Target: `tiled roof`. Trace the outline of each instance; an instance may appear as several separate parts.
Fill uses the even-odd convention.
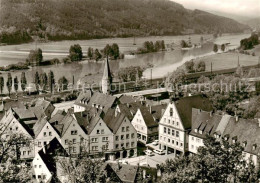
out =
[[[223,137],[224,136],[228,135],[230,143],[232,143],[232,139],[235,137],[241,144],[243,147],[243,143],[246,142],[246,145],[244,151],[249,153],[257,155],[259,152],[260,154],[260,128],[258,119],[238,119],[238,121],[237,122],[235,117],[231,117],[224,131]],[[253,146],[256,145],[256,147],[254,150]]]
[[[51,117],[52,118],[48,121],[51,123],[58,122],[59,124],[66,115],[66,112],[61,110],[60,110],[58,111],[57,112],[57,113]]]
[[[35,137],[37,137],[41,131],[43,127],[44,127],[47,122],[48,124],[48,121],[44,118],[42,118],[38,120],[33,127],[33,129]]]
[[[85,105],[85,103],[87,103],[92,96],[92,91],[90,90],[86,90],[85,92],[81,92],[77,98],[75,102],[75,104],[81,104]]]
[[[207,134],[208,135],[213,135],[218,127],[222,118],[222,115],[220,115],[204,111],[202,111],[199,109],[194,109],[193,107],[192,112],[192,126],[191,130],[190,135],[196,136],[201,138],[205,138]],[[197,132],[195,132],[195,129],[197,129]]]
[[[138,169],[138,167],[136,166],[126,164],[122,164],[118,165],[117,163],[108,163],[107,166],[109,166],[114,172],[122,182],[133,183],[135,182],[136,177]]]
[[[50,105],[52,105],[49,101],[45,100],[42,98],[38,98],[38,99],[34,101],[36,107],[37,106],[42,106],[44,110]]]
[[[137,103],[123,104],[118,104],[118,106],[120,110],[120,112],[125,114],[131,122],[138,109],[142,104],[139,102],[135,102]]]
[[[126,117],[123,113],[119,112],[115,112],[117,111],[114,109],[109,109],[107,113],[105,115],[103,119],[104,121],[114,134],[116,133],[123,122],[123,121]]]
[[[204,97],[200,95],[195,95],[197,96],[186,97],[182,98],[177,101],[175,101],[175,105],[182,121],[183,125],[185,129],[189,129],[191,128],[192,112],[192,108],[195,108],[200,109],[204,111],[212,111],[213,109],[212,105],[208,98]]]
[[[75,121],[74,116],[73,118],[72,114],[68,113],[62,120],[60,123],[60,127],[59,125],[60,129],[62,127],[61,134],[61,138],[63,136],[69,127],[72,122]],[[61,126],[62,124],[63,126]]]
[[[36,117],[36,116],[33,111],[25,108],[13,108],[13,109],[18,116],[21,120],[30,119],[35,119]]]
[[[132,96],[125,95],[121,95],[119,98],[120,105],[121,104],[128,104],[133,103],[139,100],[140,99],[135,98]]]

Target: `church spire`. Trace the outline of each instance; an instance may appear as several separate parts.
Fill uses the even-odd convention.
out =
[[[104,70],[102,80],[102,92],[106,94],[109,94],[110,92],[110,86],[112,82],[112,75],[110,70],[108,56],[107,59],[105,61]]]

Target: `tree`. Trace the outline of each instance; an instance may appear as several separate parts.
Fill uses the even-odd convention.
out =
[[[224,53],[225,49],[225,44],[222,44],[221,47],[221,51],[223,51]]]
[[[194,62],[192,61],[187,61],[189,62],[185,62],[185,67],[187,72],[190,73],[194,72],[195,71],[194,66]]]
[[[161,45],[160,41],[156,41],[154,47],[154,48],[156,52],[160,50],[161,49]]]
[[[69,50],[69,57],[71,60],[72,61],[81,61],[83,57],[83,54],[81,46],[79,44],[75,44],[71,46]]]
[[[138,66],[134,67],[135,66],[131,66],[126,68],[120,69],[120,71],[118,73],[118,77],[123,81],[125,82],[129,80],[131,81],[135,81],[141,78],[143,74],[143,70],[142,68]]]
[[[185,42],[187,41],[181,40],[181,48],[185,48],[189,47],[187,43]]]
[[[204,61],[200,61],[197,65],[197,67],[196,71],[199,72],[204,72],[206,68],[205,62]]]
[[[219,45],[215,44],[214,43],[213,50],[215,53],[218,52],[218,46]]]
[[[200,40],[201,46],[203,44],[204,40],[203,36],[201,36]]]
[[[30,50],[29,56],[28,56],[27,60],[26,60],[28,64],[33,66],[37,65],[35,66],[41,65],[41,64],[43,60],[42,51],[40,48],[35,50]]]
[[[1,75],[0,78],[0,92],[2,93],[3,92],[4,84],[4,79]]]
[[[175,84],[182,84],[184,83],[186,78],[185,71],[182,69],[178,69],[174,71],[169,77],[169,79],[170,83]]]
[[[13,84],[12,79],[11,73],[8,73],[8,76],[6,84],[8,91],[10,97],[10,93],[12,89],[12,82]]]
[[[14,87],[16,93],[18,91],[19,83],[18,78],[19,77],[15,76],[14,81]]]
[[[98,159],[91,159],[85,151],[77,157],[75,158],[68,157],[70,158],[59,158],[58,161],[58,165],[61,169],[62,173],[68,177],[68,182],[75,183],[83,183],[87,182],[91,183],[98,182],[105,182],[104,165],[103,161]]]
[[[104,56],[105,57],[111,56],[112,54],[112,50],[109,44],[107,44],[104,48],[103,50]]]
[[[111,47],[111,53],[114,59],[118,59],[120,55],[119,47],[118,44],[114,43],[113,43]]]
[[[55,90],[54,89],[55,80],[53,71],[50,70],[48,74],[48,83],[49,89],[51,93]]]
[[[170,182],[174,183],[183,182],[216,182],[236,182],[239,180],[245,180],[245,178],[249,178],[254,182],[260,177],[256,174],[256,170],[252,162],[247,163],[244,158],[243,153],[243,147],[237,142],[233,143],[229,143],[228,139],[224,138],[220,141],[210,136],[206,136],[206,139],[203,140],[204,146],[198,148],[198,153],[193,156],[187,157],[183,156],[173,160],[167,160],[166,163],[161,165],[161,168],[163,173],[162,178],[162,182]]]
[[[102,56],[98,49],[95,49],[94,58],[96,61],[97,61],[102,58]]]
[[[37,70],[34,77],[34,81],[37,91],[39,90],[40,81],[40,77],[38,72]]]
[[[45,73],[41,73],[40,78],[40,85],[42,90],[45,90],[48,83],[48,78],[46,73],[44,72]]]
[[[21,77],[21,82],[20,80],[22,91],[26,91],[25,90],[27,84],[27,80],[25,74],[25,72],[22,72]]]
[[[160,46],[162,51],[165,50],[165,44],[163,39],[161,42],[161,46]]]
[[[33,181],[31,179],[32,175],[31,174],[30,167],[24,162],[19,158],[20,148],[23,146],[28,146],[29,144],[29,139],[25,136],[23,134],[17,133],[7,132],[7,130],[5,130],[0,132],[0,162],[1,166],[0,171],[0,182],[16,182],[25,183]],[[0,124],[0,129],[8,129],[2,124]]]
[[[88,49],[88,53],[87,54],[90,60],[91,58],[92,60],[93,56],[94,52],[93,54],[93,48],[89,47]]]
[[[61,77],[58,81],[59,87],[63,92],[63,90],[67,90],[68,86],[68,79],[67,81],[66,77],[62,76],[64,77]]]

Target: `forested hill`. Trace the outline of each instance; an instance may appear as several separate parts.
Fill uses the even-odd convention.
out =
[[[152,35],[170,35],[185,34],[193,32],[196,33],[236,32],[241,32],[248,27],[233,20],[208,13],[203,11],[197,10],[192,11],[185,8],[181,5],[168,0],[0,0],[0,21],[1,33],[0,42],[5,43],[18,43],[30,41],[32,36],[37,35],[44,39],[54,40],[75,39],[85,39],[111,37],[145,36]]]

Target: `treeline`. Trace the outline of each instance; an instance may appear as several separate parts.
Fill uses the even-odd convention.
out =
[[[135,66],[129,66],[131,67],[124,68],[119,70],[118,74],[118,78],[122,81],[124,82],[131,81],[137,81],[142,78],[144,69],[139,66],[133,67]]]
[[[164,40],[162,40],[158,41],[160,40],[156,41],[155,43],[151,41],[146,41],[143,43],[143,47],[137,49],[137,54],[141,54],[154,52],[163,51],[165,50],[165,45]]]
[[[240,42],[240,48],[244,50],[250,49],[254,48],[254,46],[259,44],[259,35],[254,33],[255,34],[253,34],[248,38],[242,39]]]
[[[22,30],[10,29],[12,30],[8,29],[6,30],[0,31],[0,43],[11,44],[15,44],[26,43],[32,41],[32,38],[31,37],[26,31]]]

